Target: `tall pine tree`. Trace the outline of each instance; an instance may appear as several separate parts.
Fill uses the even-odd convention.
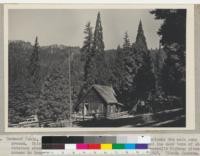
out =
[[[95,83],[100,84],[105,84],[107,80],[106,79],[105,75],[106,73],[106,69],[105,54],[104,47],[105,49],[103,38],[103,30],[101,22],[100,12],[98,12],[97,17],[95,29],[94,34],[93,43],[92,52],[94,57],[95,63],[95,70],[94,74],[96,79],[95,82]]]
[[[136,95],[137,99],[142,100],[146,100],[155,90],[155,76],[153,72],[152,60],[151,59],[150,53],[148,50],[147,44],[142,25],[142,23],[141,21],[139,22],[138,31],[135,44],[133,47],[135,47],[136,54],[136,58],[137,70],[136,75],[134,81],[136,85]]]
[[[124,59],[124,79],[125,79],[123,83],[123,89],[125,92],[129,92],[128,91],[132,85],[133,81],[133,79],[131,75],[132,69],[131,64],[131,60],[130,56],[131,50],[130,40],[127,32],[125,32],[124,39],[123,48],[123,52],[125,56]]]
[[[136,37],[136,41],[132,46],[134,50],[135,48],[136,53],[135,51],[135,58],[137,59],[135,59],[137,67],[138,70],[141,66],[142,66],[144,61],[143,58],[144,60],[144,55],[148,53],[148,51],[147,53],[148,49],[145,36],[144,33],[143,27],[142,25],[142,21],[140,20],[138,27],[137,35]]]
[[[136,71],[135,54],[135,49],[131,47],[130,41],[128,35],[128,34],[126,31],[124,38],[123,48],[124,58],[123,57],[124,65],[124,72],[122,82],[123,101],[127,106],[131,106],[133,101],[134,89],[135,89],[134,84],[134,79]]]
[[[97,16],[95,29],[94,33],[93,48],[94,52],[96,52],[96,55],[100,55],[102,58],[104,55],[104,49],[103,34],[103,30],[101,22],[100,12],[98,12]]]
[[[84,31],[85,35],[84,44],[83,42],[83,47],[81,49],[81,53],[82,61],[84,61],[84,83],[78,96],[79,99],[86,93],[89,88],[90,87],[95,83],[96,79],[95,76],[96,70],[95,66],[96,68],[94,54],[92,47],[93,49],[93,37],[92,28],[90,22],[88,22]]]
[[[124,56],[123,47],[122,49],[119,45],[117,48],[116,54],[114,60],[114,65],[111,77],[112,81],[112,86],[113,86],[118,98],[118,100],[122,102],[123,96],[122,90],[124,79],[124,60],[125,54]]]
[[[137,47],[138,48],[142,51],[147,51],[148,49],[145,36],[144,33],[143,26],[142,25],[142,21],[140,20],[137,33],[135,45],[136,43]]]
[[[86,25],[86,27],[84,31],[85,35],[86,35],[85,38],[82,49],[81,50],[83,61],[85,62],[84,69],[84,79],[85,83],[92,83],[90,84],[94,83],[93,72],[94,65],[93,64],[94,58],[93,60],[92,45],[93,39],[92,28],[90,24],[90,23],[89,21]]]
[[[93,34],[91,24],[89,21],[85,26],[84,32],[85,36],[83,44],[83,47],[81,49],[81,59],[83,62],[87,62],[87,61],[91,56],[92,45],[93,39]]]

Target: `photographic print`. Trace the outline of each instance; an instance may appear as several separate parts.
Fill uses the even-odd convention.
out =
[[[8,9],[8,128],[124,128],[148,127],[151,128],[161,127],[170,128],[186,128],[186,64],[187,48],[186,44],[187,14],[188,9],[182,8],[168,8],[110,9],[106,8],[96,9],[26,9]]]

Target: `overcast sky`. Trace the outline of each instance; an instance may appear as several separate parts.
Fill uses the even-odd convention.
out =
[[[68,10],[9,10],[9,40],[21,40],[28,41],[34,43],[36,35],[38,36],[40,45],[61,44],[72,46],[82,46],[84,37],[84,32],[85,24],[90,21],[94,29],[96,20],[97,12],[100,11],[103,29],[103,34],[105,46],[105,49],[112,49],[117,47],[117,45],[122,45],[123,41],[124,33],[127,31],[129,35],[131,42],[135,42],[138,26],[140,19],[142,20],[143,27],[147,42],[149,48],[158,48],[159,44],[159,36],[156,34],[162,23],[162,21],[158,20],[154,20],[154,16],[148,12],[151,10]]]

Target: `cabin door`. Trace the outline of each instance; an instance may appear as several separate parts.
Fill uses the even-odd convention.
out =
[[[84,107],[83,110],[84,116],[87,115],[88,111],[88,103],[84,103]]]

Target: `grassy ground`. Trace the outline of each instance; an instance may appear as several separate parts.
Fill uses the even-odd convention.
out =
[[[182,109],[177,109],[175,110],[170,110],[152,114],[144,114],[133,116],[129,116],[128,118],[112,119],[90,120],[88,121],[78,121],[73,123],[78,127],[185,127],[185,111]]]

